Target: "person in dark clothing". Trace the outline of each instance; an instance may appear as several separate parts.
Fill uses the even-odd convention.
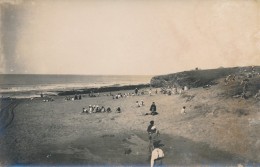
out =
[[[121,108],[119,107],[116,109],[117,113],[121,113]]]
[[[112,112],[111,108],[109,107],[108,106],[107,111],[108,113]]]
[[[153,146],[155,144],[153,143],[159,140],[159,138],[160,134],[158,130],[156,128],[154,124],[154,123],[153,119],[151,122],[150,120],[150,124],[147,129],[149,141],[150,141]]]
[[[150,135],[150,133],[155,133],[156,131],[156,129],[154,125],[154,121],[150,121],[150,125],[148,126],[147,131]]]
[[[137,96],[138,92],[138,88],[135,88],[135,93]]]
[[[156,107],[155,102],[153,102],[150,108],[151,114],[152,115],[157,115],[158,113],[156,111]]]

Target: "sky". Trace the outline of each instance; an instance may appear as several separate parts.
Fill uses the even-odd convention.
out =
[[[0,73],[5,74],[13,73],[30,74],[75,74],[98,75],[153,75],[173,73],[197,68],[204,69],[239,66],[260,65],[260,2],[255,0],[151,0],[25,0],[0,0]]]

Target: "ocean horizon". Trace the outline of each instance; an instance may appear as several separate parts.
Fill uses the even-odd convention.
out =
[[[56,74],[0,74],[0,93],[1,97],[14,97],[18,98],[31,97],[38,97],[41,93],[50,94],[55,94],[55,91],[63,91],[67,90],[80,89],[95,88],[107,86],[118,86],[131,85],[146,84],[150,83],[152,76],[148,75],[74,75],[68,74],[70,75],[60,74],[62,75]]]

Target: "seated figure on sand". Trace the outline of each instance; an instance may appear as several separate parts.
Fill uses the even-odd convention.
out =
[[[139,101],[136,101],[136,106],[139,107],[140,107]]]
[[[121,113],[121,108],[119,107],[116,109],[117,113]]]
[[[151,162],[151,167],[155,166],[153,165],[156,164],[157,161],[161,161],[159,162],[161,167],[162,163],[162,161],[164,157],[164,153],[162,149],[158,148],[159,147],[155,145],[154,147],[156,148],[152,151],[151,155],[151,159],[150,164]]]
[[[97,113],[101,112],[101,111],[98,105],[97,105],[95,109],[96,114]]]
[[[96,105],[93,105],[92,108],[92,112],[95,113],[96,111]]]
[[[82,113],[88,113],[88,110],[85,108],[84,107]]]
[[[103,105],[101,108],[101,112],[104,113],[106,110]]]
[[[112,112],[111,108],[109,107],[108,106],[107,111],[108,113]]]
[[[185,112],[186,107],[184,105],[181,110],[181,114],[186,114],[186,110]]]
[[[144,106],[144,101],[142,100],[141,99],[140,106]]]
[[[150,114],[151,115],[158,115],[158,111],[157,113],[156,108],[155,102],[153,102],[150,108],[151,113]],[[149,114],[145,114],[148,115],[149,115]]]
[[[89,113],[92,113],[93,112],[93,108],[90,104],[89,106]]]

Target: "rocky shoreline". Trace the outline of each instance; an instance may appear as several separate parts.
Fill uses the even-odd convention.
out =
[[[141,89],[150,87],[150,84],[140,84],[136,85],[132,85],[118,86],[111,86],[95,88],[78,89],[74,90],[58,91],[58,95],[61,96],[73,95],[78,94],[86,94],[93,93],[110,92],[116,91],[129,90],[134,90],[136,88]]]

